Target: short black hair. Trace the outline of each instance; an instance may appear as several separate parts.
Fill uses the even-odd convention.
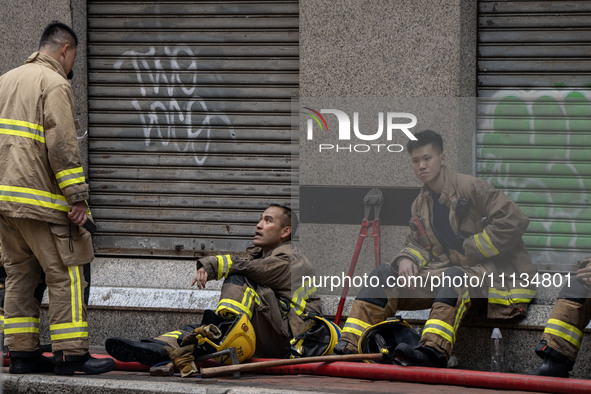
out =
[[[65,35],[70,35],[74,41],[76,47],[78,45],[78,39],[76,34],[70,27],[63,23],[57,21],[53,21],[46,26],[42,34],[39,44],[39,49],[47,45],[60,43],[65,43],[66,41],[70,41]]]
[[[440,134],[432,130],[428,129],[419,132],[415,134],[416,140],[410,140],[407,145],[407,150],[410,155],[417,148],[431,144],[435,150],[437,150],[439,154],[443,153],[443,140]]]
[[[268,207],[277,207],[283,210],[284,216],[282,219],[281,225],[284,227],[291,226],[291,235],[293,236],[297,230],[299,223],[298,217],[296,213],[289,207],[285,205],[275,203],[271,203]]]

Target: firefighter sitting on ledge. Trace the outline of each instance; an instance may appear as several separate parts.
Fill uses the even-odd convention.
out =
[[[489,318],[507,319],[524,315],[535,294],[535,289],[501,286],[501,277],[515,272],[533,275],[537,270],[525,248],[522,236],[530,221],[515,203],[502,192],[483,180],[456,172],[445,166],[442,137],[431,129],[416,133],[417,140],[410,140],[407,147],[415,175],[424,185],[412,205],[411,217],[413,225],[406,236],[405,247],[393,258],[392,263],[379,266],[371,274],[379,279],[379,286],[363,288],[354,302],[343,329],[343,334],[334,351],[342,354],[359,352],[358,341],[365,330],[395,315],[398,310],[416,310],[432,308],[417,347],[402,343],[382,349],[400,364],[433,367],[445,367],[451,354],[459,327],[468,309],[475,303],[483,303]],[[472,279],[485,278],[488,282],[475,287]],[[397,279],[397,283],[404,283],[403,287],[391,287],[392,279]]]
[[[307,327],[305,317],[307,313],[321,313],[320,301],[314,294],[315,288],[299,288],[303,285],[297,278],[314,275],[313,267],[307,258],[291,245],[292,234],[297,230],[298,220],[296,214],[288,207],[272,203],[262,214],[256,228],[252,247],[246,248],[250,258],[240,258],[230,254],[204,257],[197,261],[197,271],[191,284],[201,289],[205,287],[206,282],[212,280],[224,280],[219,301],[215,314],[208,310],[201,324],[186,326],[177,331],[173,331],[153,338],[137,342],[121,338],[108,338],[105,344],[107,352],[116,359],[123,361],[137,361],[146,365],[153,365],[170,359],[166,346],[177,349],[182,345],[183,339],[197,327],[205,323],[222,324],[224,320],[230,321],[246,315],[256,334],[256,357],[286,358],[290,353],[290,340]],[[255,349],[246,350],[252,356]],[[232,346],[230,342],[218,347]]]

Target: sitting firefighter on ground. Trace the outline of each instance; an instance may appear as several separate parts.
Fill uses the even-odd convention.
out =
[[[152,365],[170,359],[170,350],[177,349],[173,358],[181,352],[180,347],[192,342],[199,342],[199,338],[208,336],[210,341],[218,335],[225,337],[224,330],[248,322],[249,339],[237,341],[249,348],[238,349],[241,361],[253,356],[262,357],[284,358],[294,354],[301,356],[311,355],[295,343],[290,343],[294,337],[311,329],[320,321],[330,328],[328,342],[323,351],[331,351],[336,341],[334,327],[321,317],[321,304],[315,293],[316,289],[301,283],[301,277],[314,275],[314,269],[309,260],[291,244],[291,238],[297,227],[298,222],[296,214],[288,207],[272,203],[263,213],[255,229],[254,246],[247,249],[250,258],[241,258],[230,254],[204,257],[197,261],[197,272],[192,283],[202,290],[209,280],[224,280],[216,312],[206,311],[200,324],[190,325],[154,338],[137,342],[121,338],[108,338],[105,345],[107,352],[120,361],[137,361],[146,365]],[[197,333],[204,326],[214,328],[209,325],[222,329],[222,333]],[[217,342],[216,350],[236,344]],[[189,337],[193,331],[193,338]]]
[[[406,343],[384,343],[380,345],[382,352],[390,355],[391,361],[406,365],[445,367],[453,349],[459,327],[469,308],[474,304],[484,304],[488,318],[507,319],[525,315],[529,304],[535,296],[535,289],[517,288],[500,287],[500,274],[522,273],[533,275],[536,271],[522,240],[522,235],[528,225],[529,220],[514,202],[503,193],[484,181],[471,176],[457,173],[445,166],[442,137],[431,129],[416,133],[417,141],[410,140],[407,147],[415,175],[424,185],[412,205],[413,224],[406,237],[405,246],[394,258],[392,263],[379,266],[370,275],[379,279],[379,286],[363,288],[354,302],[343,329],[343,334],[335,349],[336,353],[350,353],[363,352],[367,345],[359,346],[359,339],[367,329],[394,316],[398,310],[414,310],[432,308],[417,346]],[[479,287],[469,287],[471,277],[494,280]],[[407,287],[392,287],[392,279],[399,279]],[[447,277],[449,281],[426,280],[435,277],[439,279]],[[449,283],[462,284],[459,288]]]

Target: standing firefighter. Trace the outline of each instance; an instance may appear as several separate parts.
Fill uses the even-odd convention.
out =
[[[308,314],[320,313],[320,300],[314,296],[315,288],[311,288],[300,282],[303,276],[313,276],[314,270],[308,259],[292,246],[290,240],[297,227],[297,217],[288,207],[272,204],[262,214],[256,228],[253,242],[254,246],[247,249],[249,257],[243,258],[228,254],[201,258],[197,262],[197,272],[191,284],[203,289],[208,280],[224,280],[219,301],[215,314],[207,310],[201,325],[212,323],[217,326],[223,326],[223,320],[230,322],[247,317],[252,325],[256,339],[256,349],[251,349],[249,357],[255,353],[259,357],[287,357],[290,353],[290,339],[310,327],[310,319],[305,319]],[[107,352],[120,361],[138,361],[149,366],[170,359],[164,347],[169,346],[176,349],[185,344],[184,340],[197,325],[192,325],[162,335],[153,339],[136,342],[121,338],[108,338],[105,345]],[[215,348],[231,347],[233,343],[225,343]],[[241,352],[249,349],[237,349]]]
[[[467,175],[457,173],[444,166],[445,158],[442,137],[434,131],[428,130],[416,134],[417,141],[411,140],[407,147],[415,174],[424,185],[411,207],[412,225],[405,242],[405,248],[395,256],[391,265],[381,265],[370,274],[379,279],[379,285],[373,288],[363,288],[354,303],[343,329],[343,336],[335,348],[335,352],[346,353],[366,349],[368,344],[357,343],[365,330],[395,315],[397,310],[412,310],[432,308],[417,347],[403,343],[380,344],[380,348],[402,364],[444,368],[451,354],[462,319],[472,304],[488,300],[488,317],[506,319],[525,314],[529,303],[534,298],[535,290],[517,287],[507,281],[502,286],[501,276],[517,272],[531,275],[537,271],[525,249],[521,236],[530,222],[519,208],[501,192],[484,181]]]
[[[53,371],[57,374],[72,374],[77,371],[88,373],[102,373],[114,368],[114,360],[101,360],[90,357],[88,350],[88,331],[85,296],[89,272],[87,264],[94,258],[90,233],[82,227],[88,219],[87,206],[89,191],[81,165],[75,127],[73,93],[67,78],[72,72],[78,40],[71,28],[59,22],[53,22],[46,27],[40,40],[39,51],[32,54],[22,66],[8,72],[0,78],[0,155],[2,162],[0,169],[0,236],[6,273],[5,316],[4,329],[10,357],[9,373],[29,373]],[[43,273],[49,292],[49,326],[55,365],[39,351],[39,298],[35,291],[43,281]]]
[[[558,299],[552,311],[540,341],[534,350],[544,361],[538,368],[531,373],[532,375],[562,377],[569,377],[569,373],[572,369],[583,339],[583,331],[591,319],[591,257],[587,257],[579,263],[579,268],[571,278],[569,285],[565,286],[559,294]]]

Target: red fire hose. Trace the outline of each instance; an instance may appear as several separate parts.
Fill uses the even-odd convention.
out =
[[[494,389],[515,390],[573,394],[591,392],[591,380],[556,378],[504,373],[438,368],[407,367],[392,365],[349,362],[333,362],[331,363],[311,363],[261,369],[259,373],[264,374],[290,375],[303,374],[375,380],[403,381],[412,383],[453,385]],[[149,367],[136,362],[123,362],[115,360],[117,370],[126,371],[149,371]],[[111,358],[107,355],[93,354],[93,357],[102,358]],[[270,359],[253,359],[248,362],[268,361]],[[4,366],[9,366],[9,359],[4,359]],[[50,357],[50,353],[43,354]]]
[[[262,369],[259,373],[285,375],[304,374],[377,380],[387,380],[417,383],[443,384],[496,389],[533,391],[555,393],[591,393],[591,381],[587,380],[544,377],[515,374],[436,368],[414,367],[407,367],[392,365],[359,363],[351,362],[334,362],[332,363],[314,363]]]

